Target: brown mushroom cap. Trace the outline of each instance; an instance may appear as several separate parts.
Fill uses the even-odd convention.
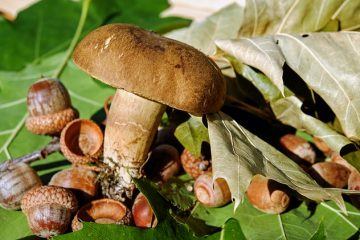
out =
[[[73,56],[74,61],[80,68],[94,77],[113,87],[122,89],[156,102],[198,115],[218,111],[224,103],[226,92],[226,84],[220,70],[214,62],[204,54],[192,47],[183,43],[163,37],[153,32],[146,31],[138,27],[125,24],[110,24],[101,27],[88,34],[79,44],[75,50]]]

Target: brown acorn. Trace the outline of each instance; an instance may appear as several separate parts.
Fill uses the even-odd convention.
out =
[[[231,201],[231,193],[229,188],[225,180],[221,178],[219,178],[214,181],[213,180],[211,173],[204,173],[198,177],[195,181],[194,186],[194,192],[197,199],[202,204],[207,207],[219,207],[224,205]]]
[[[72,214],[77,210],[77,201],[75,195],[69,190],[61,187],[53,186],[42,186],[40,187],[34,188],[25,194],[21,202],[22,211],[26,214],[29,226],[34,234],[43,238],[49,238],[64,233],[70,224]]]
[[[83,226],[82,222],[93,222],[101,224],[124,224],[129,225],[132,220],[131,212],[123,203],[110,199],[103,199],[95,200],[87,204],[80,208],[73,220],[71,226],[73,231],[81,230]]]
[[[195,179],[201,175],[207,172],[211,172],[212,170],[211,163],[210,159],[206,159],[203,157],[199,157],[197,158],[192,155],[189,150],[185,149],[184,149],[180,157],[183,168],[186,173]]]
[[[72,168],[63,170],[53,175],[49,183],[49,185],[59,186],[64,188],[71,189],[75,194],[79,202],[83,202],[84,203],[89,201],[96,197],[98,191],[97,174],[93,171],[87,168],[80,166],[73,166]]]
[[[157,224],[157,220],[151,207],[148,201],[145,196],[141,193],[139,193],[135,199],[132,208],[132,213],[135,225],[138,227],[148,228],[152,227],[153,229]]]
[[[153,149],[151,153],[150,157],[146,164],[145,163],[144,169],[146,176],[150,179],[157,182],[164,183],[168,181],[172,177],[176,175],[181,169],[181,165],[179,153],[176,148],[171,145],[167,144],[161,144]]]
[[[310,143],[305,140],[304,139],[293,134],[286,134],[280,138],[280,144],[281,146],[289,157],[296,162],[302,165],[307,165],[312,164],[315,162],[316,154],[313,148],[310,144]]]
[[[75,119],[67,124],[61,133],[60,142],[60,147],[62,152],[67,159],[75,165],[80,164],[85,164],[97,161],[101,155],[103,151],[103,139],[104,139],[102,131],[98,125],[94,122],[90,120],[82,119]]]
[[[0,172],[0,204],[3,208],[15,210],[20,209],[21,205],[21,200],[24,194],[31,189],[42,185],[41,179],[34,170],[28,164],[19,162],[21,163],[11,164],[5,170]]]
[[[287,208],[290,202],[290,198],[286,191],[284,186],[280,184],[273,180],[267,178],[261,175],[255,175],[252,180],[247,189],[246,195],[247,195],[249,201],[254,207],[263,212],[273,214],[278,214],[284,212]]]
[[[29,89],[27,97],[27,106],[29,115],[26,121],[26,126],[29,131],[35,134],[52,135],[58,135],[67,123],[78,117],[78,111],[72,107],[70,97],[67,90],[61,82],[55,79],[41,79],[34,83]]]
[[[309,174],[317,181],[320,186],[326,187],[343,188],[347,186],[349,176],[350,176],[351,171],[346,167],[340,164],[332,162],[319,162],[315,164],[309,169]]]

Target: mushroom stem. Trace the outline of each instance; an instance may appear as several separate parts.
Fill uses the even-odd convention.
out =
[[[148,153],[162,116],[165,110],[166,106],[161,104],[138,96],[118,88],[115,95],[110,109],[105,132],[104,143],[104,163],[109,167],[104,170],[102,184],[102,189],[104,195],[113,199],[124,201],[132,198],[132,193],[135,187],[132,182],[132,178],[139,178],[143,176],[141,170],[148,157]]]

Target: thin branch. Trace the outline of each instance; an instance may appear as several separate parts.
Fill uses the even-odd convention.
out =
[[[18,158],[8,160],[0,164],[0,171],[4,171],[5,170],[10,166],[21,162],[26,163],[30,163],[35,161],[38,160],[44,159],[49,155],[55,152],[59,152],[60,150],[60,144],[59,139],[58,137],[54,137],[51,142],[48,143],[45,147],[41,149],[25,155]]]

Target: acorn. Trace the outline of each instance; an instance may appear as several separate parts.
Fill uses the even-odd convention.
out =
[[[104,198],[104,199],[95,200],[87,204],[80,208],[72,221],[71,227],[73,231],[81,230],[83,226],[82,222],[93,222],[101,224],[124,224],[129,225],[132,221],[131,211],[122,203],[115,200],[111,199]]]
[[[35,134],[48,135],[59,135],[61,131],[66,125],[69,122],[78,117],[78,111],[72,107],[69,94],[65,87],[60,81],[55,79],[45,78],[36,82],[29,88],[27,98],[27,106],[29,115],[26,120],[26,128],[31,132]]]
[[[247,189],[246,194],[249,201],[254,207],[263,212],[273,214],[279,214],[285,211],[289,205],[290,201],[290,197],[286,192],[286,188],[282,185],[275,181],[267,178],[261,175],[254,175]]]
[[[71,168],[60,171],[53,175],[48,185],[58,186],[66,188],[72,190],[75,194],[79,202],[85,203],[94,199],[97,195],[98,191],[97,174],[93,171],[87,168],[80,166],[74,166]]]
[[[314,163],[316,158],[316,154],[315,151],[309,142],[308,142],[304,139],[293,134],[286,134],[280,138],[280,144],[282,148],[289,157],[296,162],[301,165],[310,165]]]
[[[16,164],[10,164],[4,171],[0,171],[0,204],[3,208],[8,209],[15,210],[20,209],[21,205],[21,200],[24,194],[31,189],[43,185],[40,178],[34,169],[31,168],[28,164],[20,162]]]
[[[195,181],[194,186],[194,192],[197,199],[202,204],[207,207],[219,207],[224,205],[230,202],[231,198],[231,193],[229,188],[225,180],[221,178],[217,178],[214,182],[211,173],[204,173],[198,177]]]
[[[351,171],[346,167],[340,164],[332,162],[319,162],[315,164],[309,169],[309,173],[320,186],[326,187],[343,188],[347,186],[348,181]]]
[[[212,171],[211,162],[210,158],[207,159],[203,156],[197,158],[192,155],[188,149],[184,149],[180,157],[183,168],[185,172],[193,178],[195,179],[201,175]]]
[[[153,181],[163,183],[167,182],[170,178],[174,176],[180,171],[181,167],[180,157],[178,150],[174,146],[167,144],[161,144],[153,149],[151,153],[150,157],[146,164],[145,163],[144,169],[146,176]]]
[[[26,214],[29,226],[34,234],[43,238],[49,238],[64,233],[68,228],[70,224],[72,215],[77,210],[77,201],[75,195],[69,190],[61,187],[53,186],[43,186],[34,188],[25,194],[21,202],[22,211]]]
[[[103,140],[104,138],[103,133],[99,126],[94,122],[90,120],[84,119],[75,119],[67,124],[65,128],[62,130],[60,138],[60,147],[62,152],[67,159],[71,162],[76,165],[81,164],[85,164],[97,161],[101,155],[103,151]]]
[[[132,213],[135,225],[138,227],[147,228],[154,228],[157,224],[157,220],[151,207],[146,197],[141,193],[139,193],[135,199],[132,208]]]

